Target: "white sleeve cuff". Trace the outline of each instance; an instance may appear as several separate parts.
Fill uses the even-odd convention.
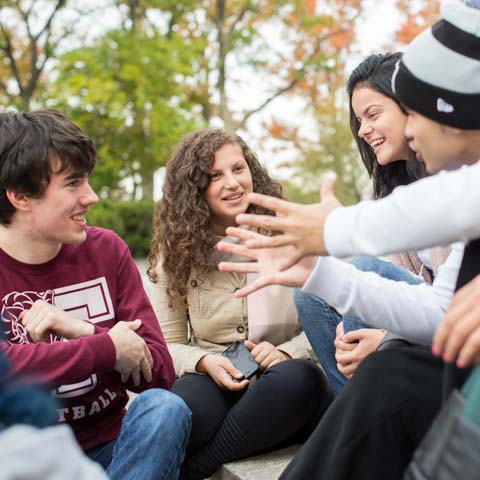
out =
[[[355,220],[357,216],[358,205],[347,207],[341,207],[334,210],[328,215],[324,225],[324,242],[327,252],[331,255],[340,258],[351,256],[354,249],[354,245],[352,241],[352,235],[355,231]]]
[[[345,262],[332,257],[319,257],[314,269],[304,285],[302,291],[318,296],[336,308],[342,296],[343,292],[348,291],[351,285],[351,279],[353,275],[353,271],[356,271],[355,267]]]

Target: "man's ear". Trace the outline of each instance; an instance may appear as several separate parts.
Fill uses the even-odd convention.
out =
[[[30,203],[30,199],[25,193],[7,189],[6,191],[6,195],[11,204],[18,210],[25,211],[29,209]]]

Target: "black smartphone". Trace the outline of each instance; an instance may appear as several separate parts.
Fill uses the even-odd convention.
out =
[[[228,358],[237,369],[243,374],[246,379],[248,379],[254,375],[259,369],[259,365],[255,361],[248,348],[244,345],[243,341],[236,341],[227,347],[227,349],[221,355]]]

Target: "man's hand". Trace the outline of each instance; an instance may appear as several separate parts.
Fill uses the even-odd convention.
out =
[[[461,369],[471,364],[480,364],[480,274],[470,282],[456,292],[448,309],[443,320],[438,327],[434,336],[432,350],[434,354],[438,355],[442,354],[445,361],[449,362],[457,359],[457,364]]]
[[[287,360],[291,358],[288,354],[279,350],[273,345],[270,343],[265,341],[258,344],[252,342],[248,340],[244,342],[246,347],[249,349],[256,362],[256,363],[260,365],[261,369],[265,370],[283,361]]]
[[[219,270],[223,271],[245,273],[258,273],[259,277],[255,281],[243,288],[235,292],[235,297],[242,297],[247,295],[268,285],[276,284],[291,287],[302,287],[308,278],[314,268],[317,258],[309,256],[301,260],[292,267],[286,270],[281,270],[281,265],[289,258],[294,251],[293,247],[289,246],[277,248],[269,248],[251,249],[242,244],[236,244],[224,242],[219,242],[217,245],[218,250],[229,253],[249,258],[252,262],[221,262],[218,266]],[[270,238],[254,232],[240,228],[232,227],[228,229],[230,236],[237,238],[242,242],[250,241],[255,239]]]
[[[252,239],[246,242],[246,248],[269,248],[289,245],[292,250],[289,258],[284,260],[280,266],[280,270],[285,270],[294,265],[302,258],[309,255],[328,255],[325,247],[323,230],[326,219],[330,212],[341,205],[333,192],[333,180],[328,180],[322,183],[321,192],[322,201],[316,204],[304,205],[294,203],[256,193],[250,193],[247,198],[252,203],[276,212],[276,216],[267,215],[241,214],[237,215],[236,220],[239,225],[246,225],[266,229],[272,231],[279,231],[284,233],[275,236]],[[231,230],[227,228],[227,234],[231,236]]]
[[[378,329],[359,329],[343,334],[343,327],[340,333],[337,327],[337,335],[335,340],[337,367],[342,374],[349,379],[351,378],[362,361],[377,349],[385,335],[387,331]]]
[[[208,374],[219,387],[226,390],[236,391],[243,390],[250,382],[244,378],[242,373],[233,365],[229,359],[220,355],[212,354],[208,354],[200,359],[196,366],[196,370],[200,373]]]
[[[70,339],[93,335],[94,333],[94,328],[92,324],[77,318],[43,300],[36,300],[29,310],[23,311],[20,315],[20,319],[34,343],[44,341],[48,332],[53,332],[57,335]]]
[[[121,382],[126,382],[131,375],[135,387],[139,385],[141,380],[141,373],[147,382],[151,382],[152,376],[153,359],[150,351],[146,343],[141,336],[134,332],[141,327],[141,320],[137,319],[135,321],[129,322],[121,321],[111,328],[108,333],[114,344],[116,352],[116,361],[114,369],[121,374]]]

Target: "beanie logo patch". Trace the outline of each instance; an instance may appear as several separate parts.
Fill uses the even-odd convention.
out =
[[[454,111],[454,107],[443,99],[442,98],[438,98],[437,101],[437,111],[441,112],[450,113]]]

